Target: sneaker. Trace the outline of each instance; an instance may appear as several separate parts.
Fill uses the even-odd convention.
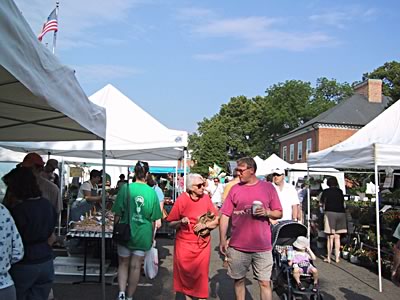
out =
[[[125,293],[124,292],[120,292],[118,296],[117,300],[126,300]]]

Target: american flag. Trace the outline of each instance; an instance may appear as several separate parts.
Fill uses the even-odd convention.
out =
[[[47,20],[43,26],[42,30],[38,37],[39,41],[42,41],[43,36],[48,32],[50,31],[54,31],[57,32],[58,30],[58,22],[57,20],[56,7],[50,14],[47,19]]]

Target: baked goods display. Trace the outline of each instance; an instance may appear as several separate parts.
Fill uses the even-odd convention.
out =
[[[102,218],[101,212],[97,212],[95,208],[84,216],[82,216],[80,221],[73,222],[71,226],[72,227],[71,231],[92,232],[101,232],[102,230],[101,222]],[[114,216],[111,211],[105,211],[105,232],[111,232],[112,234],[113,228]]]

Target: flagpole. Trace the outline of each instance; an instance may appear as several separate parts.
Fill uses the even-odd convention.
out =
[[[52,50],[54,51],[52,51],[55,56],[56,41],[57,33],[57,31],[54,31],[53,38],[53,48]],[[59,5],[59,1],[57,1],[56,4],[56,19],[58,23],[58,17]]]

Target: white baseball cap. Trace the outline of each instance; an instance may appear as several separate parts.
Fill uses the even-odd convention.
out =
[[[285,175],[283,174],[285,174],[285,170],[280,168],[275,168],[271,170],[271,174]]]

